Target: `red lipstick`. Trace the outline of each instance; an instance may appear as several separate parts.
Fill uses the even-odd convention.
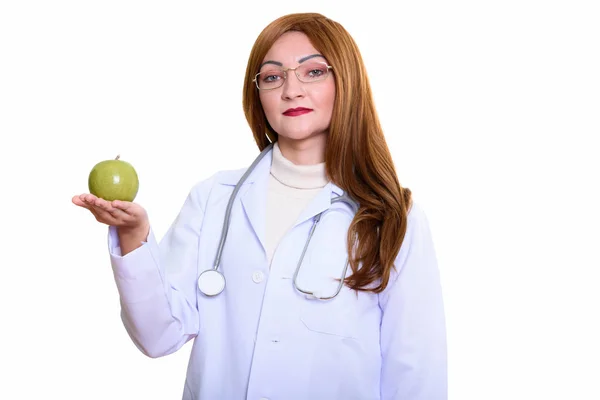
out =
[[[291,108],[282,113],[284,114],[282,115],[289,116],[297,116],[302,115],[308,113],[312,111],[312,109],[302,107],[298,107],[296,108]]]

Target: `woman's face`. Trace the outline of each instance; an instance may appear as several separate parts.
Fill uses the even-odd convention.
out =
[[[327,61],[313,46],[306,35],[300,32],[287,32],[275,42],[263,60],[260,72],[272,70],[311,66],[303,73],[304,80],[318,80],[313,82],[307,83],[300,81],[294,71],[287,71],[287,77],[280,88],[269,90],[259,90],[260,100],[267,119],[273,130],[279,134],[279,140],[284,139],[301,141],[321,135],[326,135],[331,121],[335,97],[335,79],[330,69],[327,73],[327,77],[323,80],[316,78],[321,72]],[[272,81],[278,78],[269,74],[268,79]],[[313,66],[319,68],[313,71]],[[289,110],[302,108],[296,111]]]

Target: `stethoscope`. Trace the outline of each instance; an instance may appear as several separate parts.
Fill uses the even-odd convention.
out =
[[[213,268],[204,271],[200,274],[197,282],[199,290],[206,296],[215,296],[221,293],[225,288],[225,276],[218,270],[229,227],[232,206],[236,196],[244,182],[260,161],[273,147],[273,143],[270,143],[258,156],[237,183],[229,199],[224,219],[221,236]],[[293,284],[295,289],[309,297],[324,300],[332,299],[338,295],[343,287],[344,281],[349,264],[347,259],[336,290],[333,294],[328,296],[316,291],[311,291],[303,289],[298,286],[297,279],[303,260],[311,239],[324,211],[314,217],[313,224],[299,260],[293,278]],[[331,203],[341,202],[347,204],[355,214],[358,210],[358,204],[345,193],[332,199]]]

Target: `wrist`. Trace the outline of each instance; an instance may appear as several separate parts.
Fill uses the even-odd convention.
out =
[[[149,233],[150,227],[148,223],[141,224],[143,225],[132,227],[122,227],[124,226],[117,227],[117,231],[120,238],[133,239],[141,241],[145,241],[147,238]]]

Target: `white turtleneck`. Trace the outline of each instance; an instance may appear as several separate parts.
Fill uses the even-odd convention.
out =
[[[294,164],[283,156],[277,142],[273,147],[273,155],[268,188],[266,222],[266,244],[267,256],[269,265],[279,242],[284,235],[294,224],[302,211],[319,191],[328,183],[325,172],[325,163],[310,165],[298,165]]]

